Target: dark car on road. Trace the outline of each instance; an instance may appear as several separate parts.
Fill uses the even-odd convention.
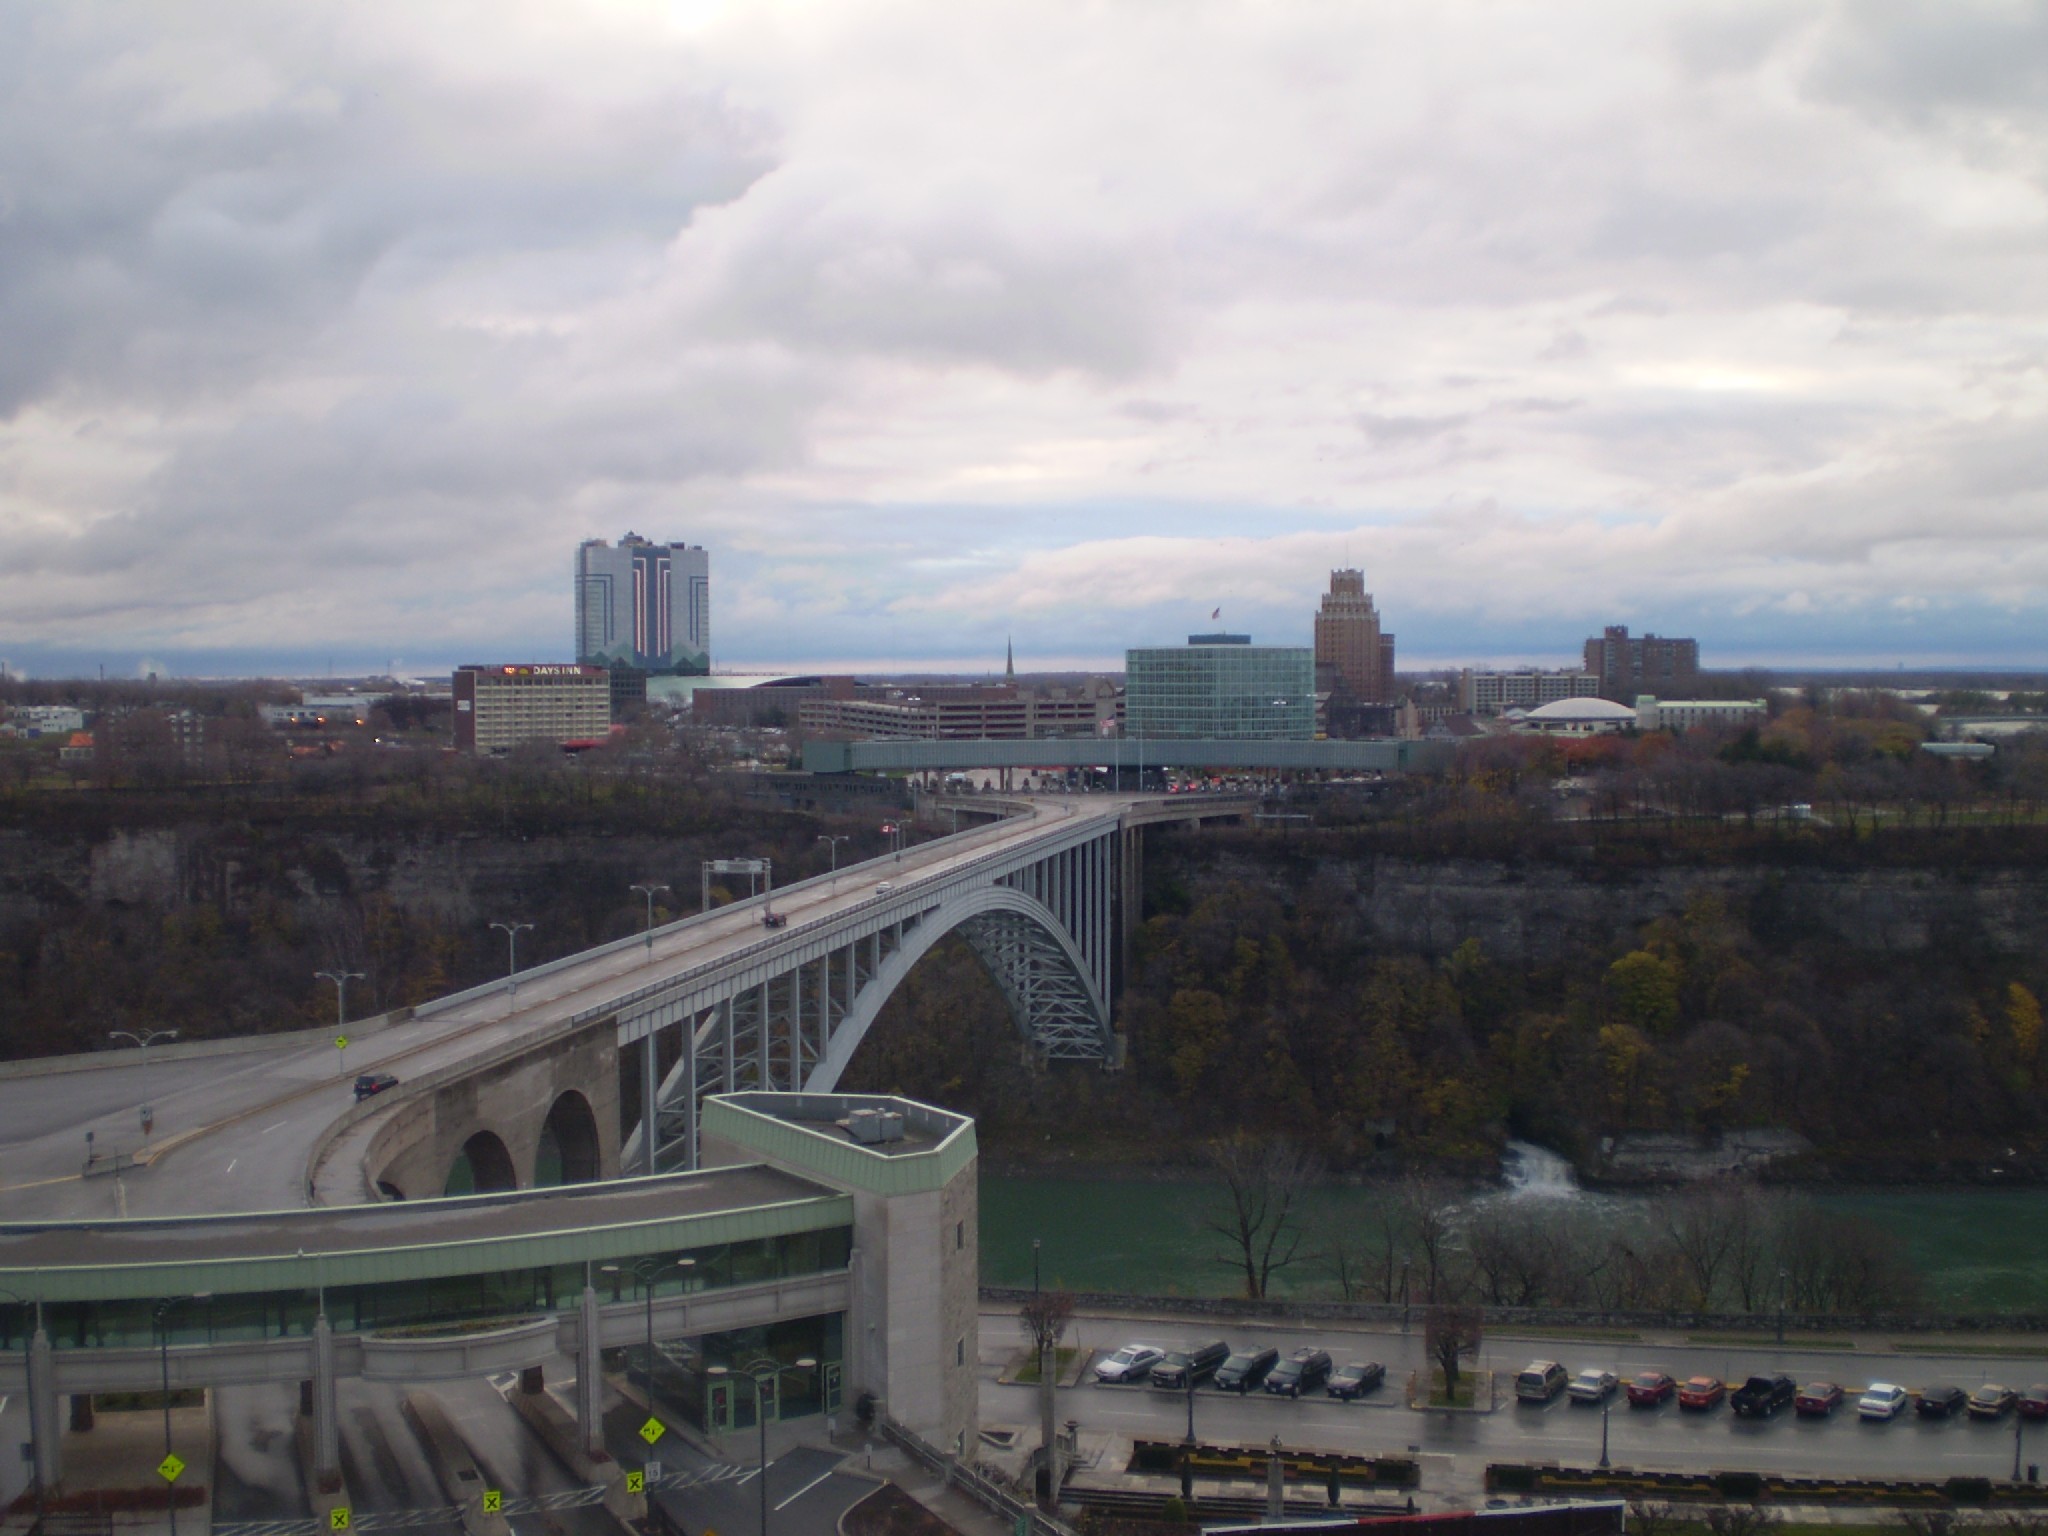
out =
[[[2017,1408],[2020,1416],[2031,1419],[2048,1419],[2048,1382],[2029,1387],[2018,1395]]]
[[[399,1081],[397,1077],[388,1073],[364,1073],[358,1075],[354,1082],[354,1097],[358,1102],[374,1096],[396,1085]]]
[[[1329,1376],[1332,1366],[1331,1356],[1326,1351],[1304,1346],[1276,1365],[1265,1378],[1264,1389],[1267,1393],[1295,1397],[1322,1387]]]
[[[1729,1396],[1731,1409],[1738,1417],[1769,1417],[1792,1402],[1797,1394],[1797,1384],[1789,1375],[1778,1374],[1752,1376]]]
[[[1673,1396],[1678,1388],[1675,1380],[1667,1373],[1660,1371],[1644,1371],[1631,1378],[1626,1388],[1627,1398],[1631,1406],[1657,1406]]]
[[[1214,1383],[1219,1389],[1244,1393],[1258,1388],[1280,1359],[1274,1348],[1242,1349],[1232,1354],[1216,1372]]]
[[[1376,1362],[1353,1362],[1338,1368],[1331,1376],[1326,1387],[1328,1397],[1349,1401],[1378,1389],[1383,1383],[1385,1372],[1383,1364]]]
[[[1805,1417],[1827,1417],[1843,1402],[1843,1390],[1837,1383],[1821,1381],[1809,1383],[1801,1387],[1794,1400],[1795,1413]]]
[[[1960,1387],[1952,1385],[1935,1385],[1923,1389],[1917,1405],[1917,1412],[1924,1417],[1948,1417],[1963,1407],[1968,1397]]]
[[[1230,1356],[1229,1346],[1221,1340],[1194,1348],[1168,1350],[1163,1359],[1152,1367],[1150,1382],[1156,1388],[1178,1391],[1211,1378]]]

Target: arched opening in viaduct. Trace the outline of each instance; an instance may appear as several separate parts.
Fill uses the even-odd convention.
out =
[[[479,1131],[469,1138],[452,1164],[443,1191],[447,1195],[513,1191],[519,1187],[512,1157],[502,1140],[491,1131]]]
[[[594,1181],[600,1177],[602,1156],[596,1117],[588,1100],[580,1091],[568,1090],[558,1096],[549,1111],[541,1131],[536,1152],[533,1185],[538,1187]]]

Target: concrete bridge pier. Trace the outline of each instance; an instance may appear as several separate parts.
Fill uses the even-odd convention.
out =
[[[47,1492],[58,1487],[61,1481],[61,1422],[59,1418],[52,1347],[46,1331],[38,1324],[33,1336],[27,1360],[28,1381],[27,1388],[34,1472],[41,1488]]]
[[[313,1455],[315,1479],[319,1492],[328,1492],[340,1487],[341,1469],[339,1454],[337,1401],[333,1337],[324,1309],[316,1318],[313,1331],[312,1360],[313,1364],[312,1391]]]
[[[579,1441],[585,1455],[595,1458],[603,1456],[601,1334],[598,1296],[593,1287],[587,1282],[581,1297],[577,1357],[577,1421]]]

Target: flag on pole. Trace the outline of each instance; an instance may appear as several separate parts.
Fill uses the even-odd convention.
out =
[[[1211,620],[1216,620],[1220,619],[1221,608],[1219,607],[1212,611]]]

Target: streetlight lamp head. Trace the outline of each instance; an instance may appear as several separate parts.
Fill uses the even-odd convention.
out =
[[[792,1363],[795,1369],[806,1371],[815,1369],[818,1363],[815,1358],[805,1356],[798,1359]]]

